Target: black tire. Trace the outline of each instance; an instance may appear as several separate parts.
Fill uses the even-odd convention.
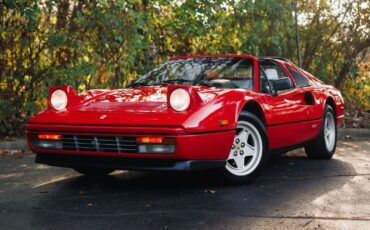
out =
[[[106,176],[116,170],[111,169],[101,168],[74,168],[74,170],[81,174],[85,175],[86,176],[93,177],[97,177]]]
[[[337,139],[337,129],[335,115],[333,108],[329,105],[326,105],[324,111],[321,128],[319,135],[305,146],[305,151],[309,159],[331,159],[335,152]],[[335,135],[333,148],[329,150],[325,141],[325,121],[327,118],[328,112],[334,119],[334,135]]]
[[[257,164],[256,168],[248,174],[244,175],[237,175],[233,174],[229,169],[228,171],[227,165],[220,170],[222,174],[228,184],[246,184],[251,182],[255,180],[261,173],[265,167],[268,159],[268,142],[266,130],[264,125],[262,121],[258,117],[251,113],[243,111],[239,117],[238,122],[243,121],[248,123],[254,126],[260,136],[262,143],[262,155],[259,162],[255,164]]]

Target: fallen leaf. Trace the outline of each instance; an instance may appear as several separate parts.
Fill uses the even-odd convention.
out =
[[[216,193],[216,191],[211,189],[207,189],[206,188],[205,193],[212,194]]]

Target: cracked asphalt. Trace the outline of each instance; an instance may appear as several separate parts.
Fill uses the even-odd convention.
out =
[[[272,157],[263,175],[252,184],[239,186],[221,186],[213,173],[159,173],[118,171],[109,177],[95,180],[83,177],[69,169],[58,168],[35,164],[33,154],[11,154],[0,156],[0,229],[302,229],[370,229],[370,141],[339,141],[335,157],[332,161],[308,160],[301,149],[284,155]]]

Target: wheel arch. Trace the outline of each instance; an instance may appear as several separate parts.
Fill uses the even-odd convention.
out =
[[[264,125],[266,125],[266,121],[263,109],[262,108],[259,104],[259,103],[253,100],[251,101],[249,101],[244,104],[239,114],[244,111],[247,112],[249,112],[253,114],[261,120]]]
[[[324,103],[324,107],[323,109],[325,113],[325,107],[326,105],[330,105],[332,107],[334,114],[335,120],[337,123],[336,115],[337,111],[336,110],[336,105],[334,100],[333,97],[329,96],[326,100],[325,105]]]

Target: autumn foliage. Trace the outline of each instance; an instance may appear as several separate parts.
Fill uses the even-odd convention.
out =
[[[174,55],[222,53],[246,53],[258,56],[282,56],[297,62],[297,53],[291,0],[222,0],[181,0],[177,1],[163,0],[101,0],[52,0],[48,1],[34,0],[1,0],[0,6],[0,136],[23,135],[25,123],[30,116],[46,107],[47,88],[55,85],[68,84],[74,86],[79,92],[93,88],[120,88],[139,76],[155,65]],[[297,1],[301,42],[303,67],[324,81],[341,88],[346,99],[355,107],[369,108],[369,17],[369,5],[367,0],[345,0],[341,1],[325,0]]]

